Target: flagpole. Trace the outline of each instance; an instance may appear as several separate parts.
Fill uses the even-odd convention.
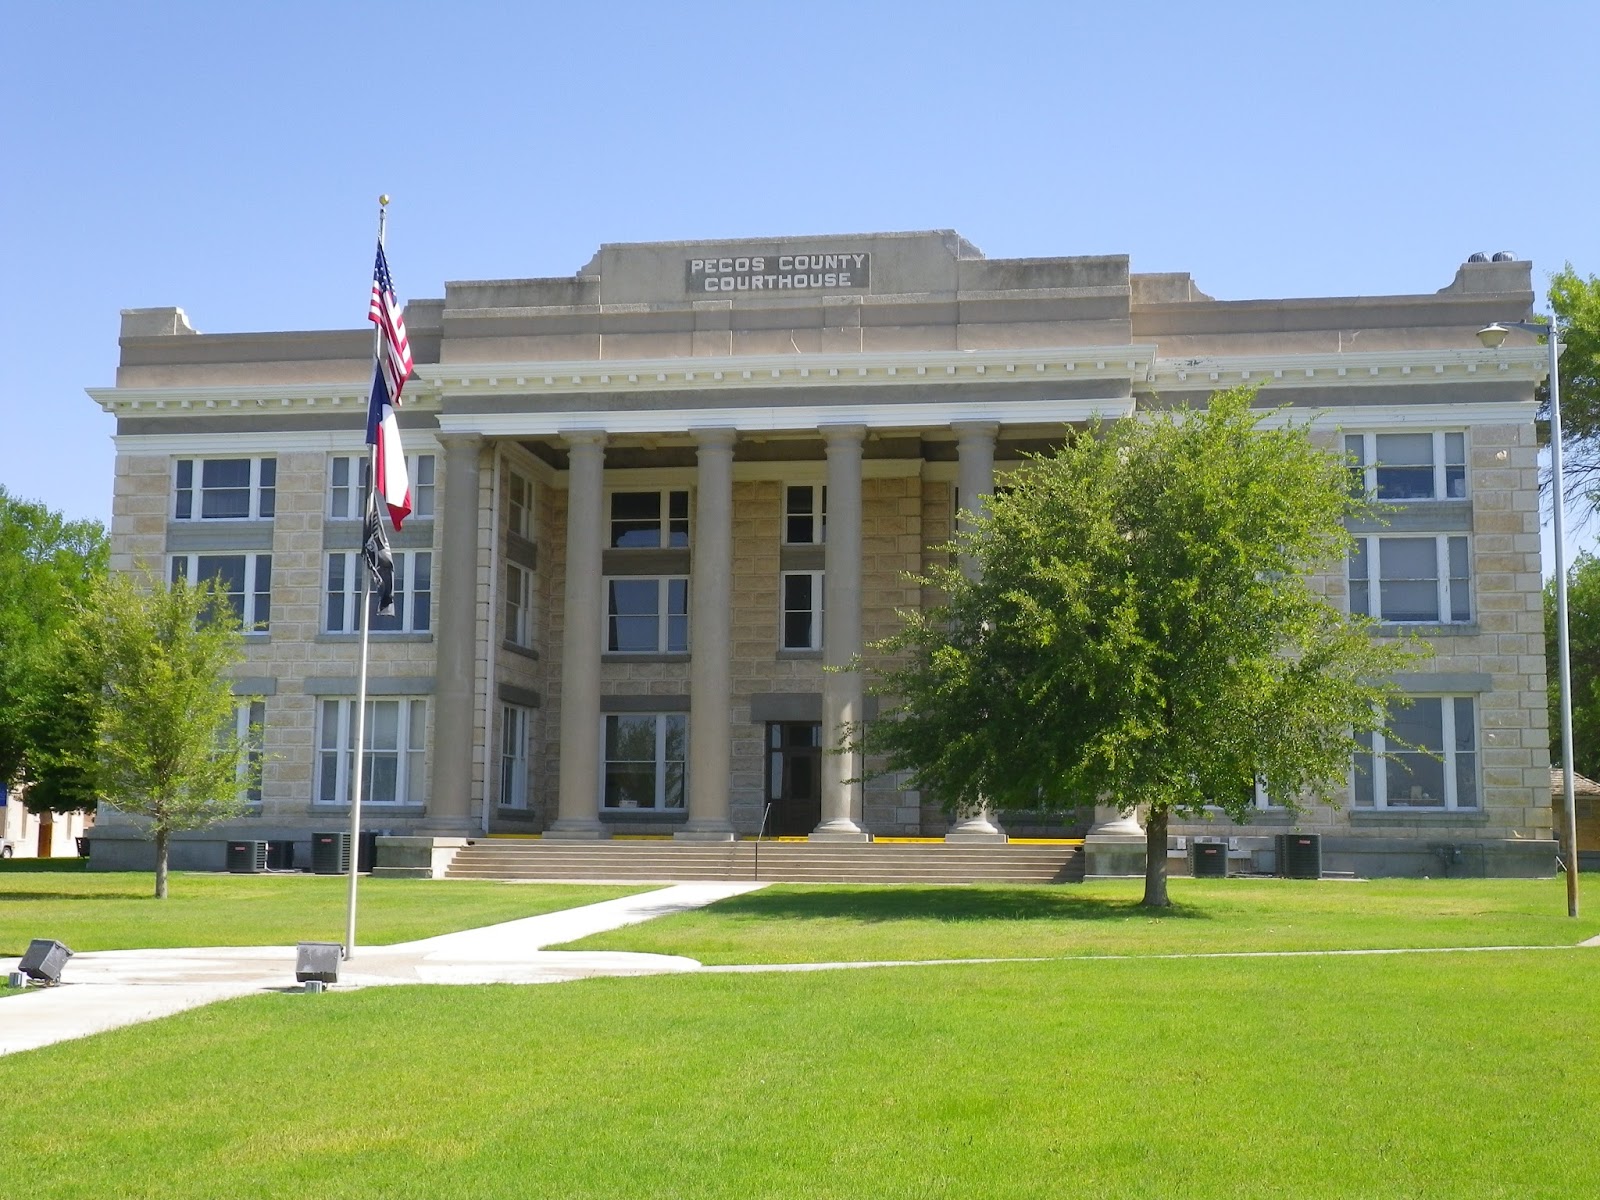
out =
[[[364,774],[366,707],[369,663],[369,638],[371,595],[371,573],[358,561],[357,569],[362,577],[359,631],[359,661],[355,716],[354,740],[355,752],[351,783],[350,816],[350,846],[346,930],[344,946],[344,958],[353,958],[355,950],[361,811]],[[366,514],[374,503],[374,489],[376,485],[376,445],[369,445],[367,480],[362,499],[363,531],[364,537]],[[387,194],[379,197],[378,244],[383,247],[385,235]],[[373,356],[376,372],[381,350],[382,328],[375,328]],[[383,517],[378,513],[380,525]]]

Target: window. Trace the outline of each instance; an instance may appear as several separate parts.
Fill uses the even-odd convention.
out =
[[[362,506],[370,475],[370,458],[364,456],[334,456],[330,461],[328,516],[333,519],[360,520],[363,515]],[[435,457],[430,454],[407,456],[408,477],[412,501],[412,517],[416,519],[431,519],[434,515],[435,486]]]
[[[174,518],[178,520],[272,518],[275,512],[275,458],[181,459],[176,461],[174,483],[175,500]]]
[[[1417,696],[1409,706],[1391,709],[1388,721],[1398,740],[1392,746],[1382,731],[1357,736],[1364,749],[1353,757],[1351,800],[1356,807],[1382,809],[1415,808],[1472,809],[1479,807],[1474,699],[1460,696]]]
[[[528,804],[528,746],[531,727],[531,711],[521,706],[505,705],[502,710],[502,748],[499,802],[502,807],[526,808]]]
[[[1460,623],[1472,620],[1468,540],[1466,536],[1428,535],[1420,536],[1358,536],[1349,561],[1350,612],[1387,622]]]
[[[781,573],[781,610],[782,648],[793,650],[816,650],[822,648],[823,600],[823,571],[797,571]]]
[[[431,626],[431,551],[394,551],[394,614],[380,617],[376,609],[376,596],[373,592],[369,629],[374,632],[428,632]],[[324,630],[331,633],[359,631],[358,605],[366,569],[357,551],[331,552],[327,557],[327,585]]]
[[[616,492],[611,495],[611,546],[615,548],[676,548],[689,546],[689,494],[687,490],[664,490],[662,491]]]
[[[1346,453],[1352,461],[1359,490],[1376,493],[1377,499],[1387,501],[1449,499],[1466,498],[1465,434],[1460,432],[1352,434],[1345,437]]]
[[[424,800],[426,701],[422,699],[379,699],[366,702],[362,804],[422,804]],[[320,705],[317,801],[324,804],[348,804],[350,783],[354,771],[355,701],[348,699],[323,699]]]
[[[228,599],[246,633],[268,632],[269,626],[272,554],[186,554],[171,556],[169,578],[171,582],[183,581],[193,586],[212,579],[218,580],[227,594]]]
[[[526,648],[532,646],[532,577],[530,572],[515,563],[506,563],[504,608],[505,628],[504,636],[506,641],[514,645]]]
[[[531,536],[532,486],[528,480],[513,472],[508,475],[506,483],[507,499],[507,530],[512,534],[525,539]]]
[[[608,613],[606,650],[621,653],[679,653],[688,651],[688,579],[683,577],[639,577],[607,580]]]
[[[684,809],[688,715],[679,713],[613,715],[604,716],[604,754],[603,807],[607,809]]]
[[[826,506],[827,490],[825,485],[790,485],[785,487],[784,543],[794,545],[824,544],[826,531]]]
[[[236,705],[234,732],[244,751],[239,761],[238,784],[244,801],[252,805],[260,805],[262,801],[261,774],[264,752],[265,703],[261,700],[244,701]]]

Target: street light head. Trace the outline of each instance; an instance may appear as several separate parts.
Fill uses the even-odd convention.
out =
[[[1504,342],[1509,332],[1508,328],[1498,323],[1493,323],[1477,332],[1477,336],[1481,343],[1488,349],[1498,349]]]

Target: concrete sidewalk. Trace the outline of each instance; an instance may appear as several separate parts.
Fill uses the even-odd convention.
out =
[[[695,883],[392,946],[364,948],[357,942],[356,954],[342,965],[337,989],[402,984],[546,983],[601,976],[630,976],[699,970],[700,964],[691,958],[630,953],[545,951],[543,947],[695,908],[766,886],[759,883]],[[0,1000],[0,1056],[165,1016],[221,1000],[267,991],[298,990],[294,977],[296,949],[292,946],[85,952],[69,959],[60,985]],[[0,974],[16,970],[18,959],[0,959]]]

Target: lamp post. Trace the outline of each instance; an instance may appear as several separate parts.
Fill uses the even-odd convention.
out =
[[[1512,328],[1544,336],[1548,339],[1553,503],[1553,523],[1558,641],[1563,784],[1566,830],[1566,883],[1569,917],[1579,916],[1577,825],[1575,812],[1571,684],[1567,600],[1567,566],[1564,531],[1563,445],[1558,367],[1561,346],[1555,324],[1515,321],[1493,323],[1478,332],[1478,338],[1485,347],[1498,350]]]

